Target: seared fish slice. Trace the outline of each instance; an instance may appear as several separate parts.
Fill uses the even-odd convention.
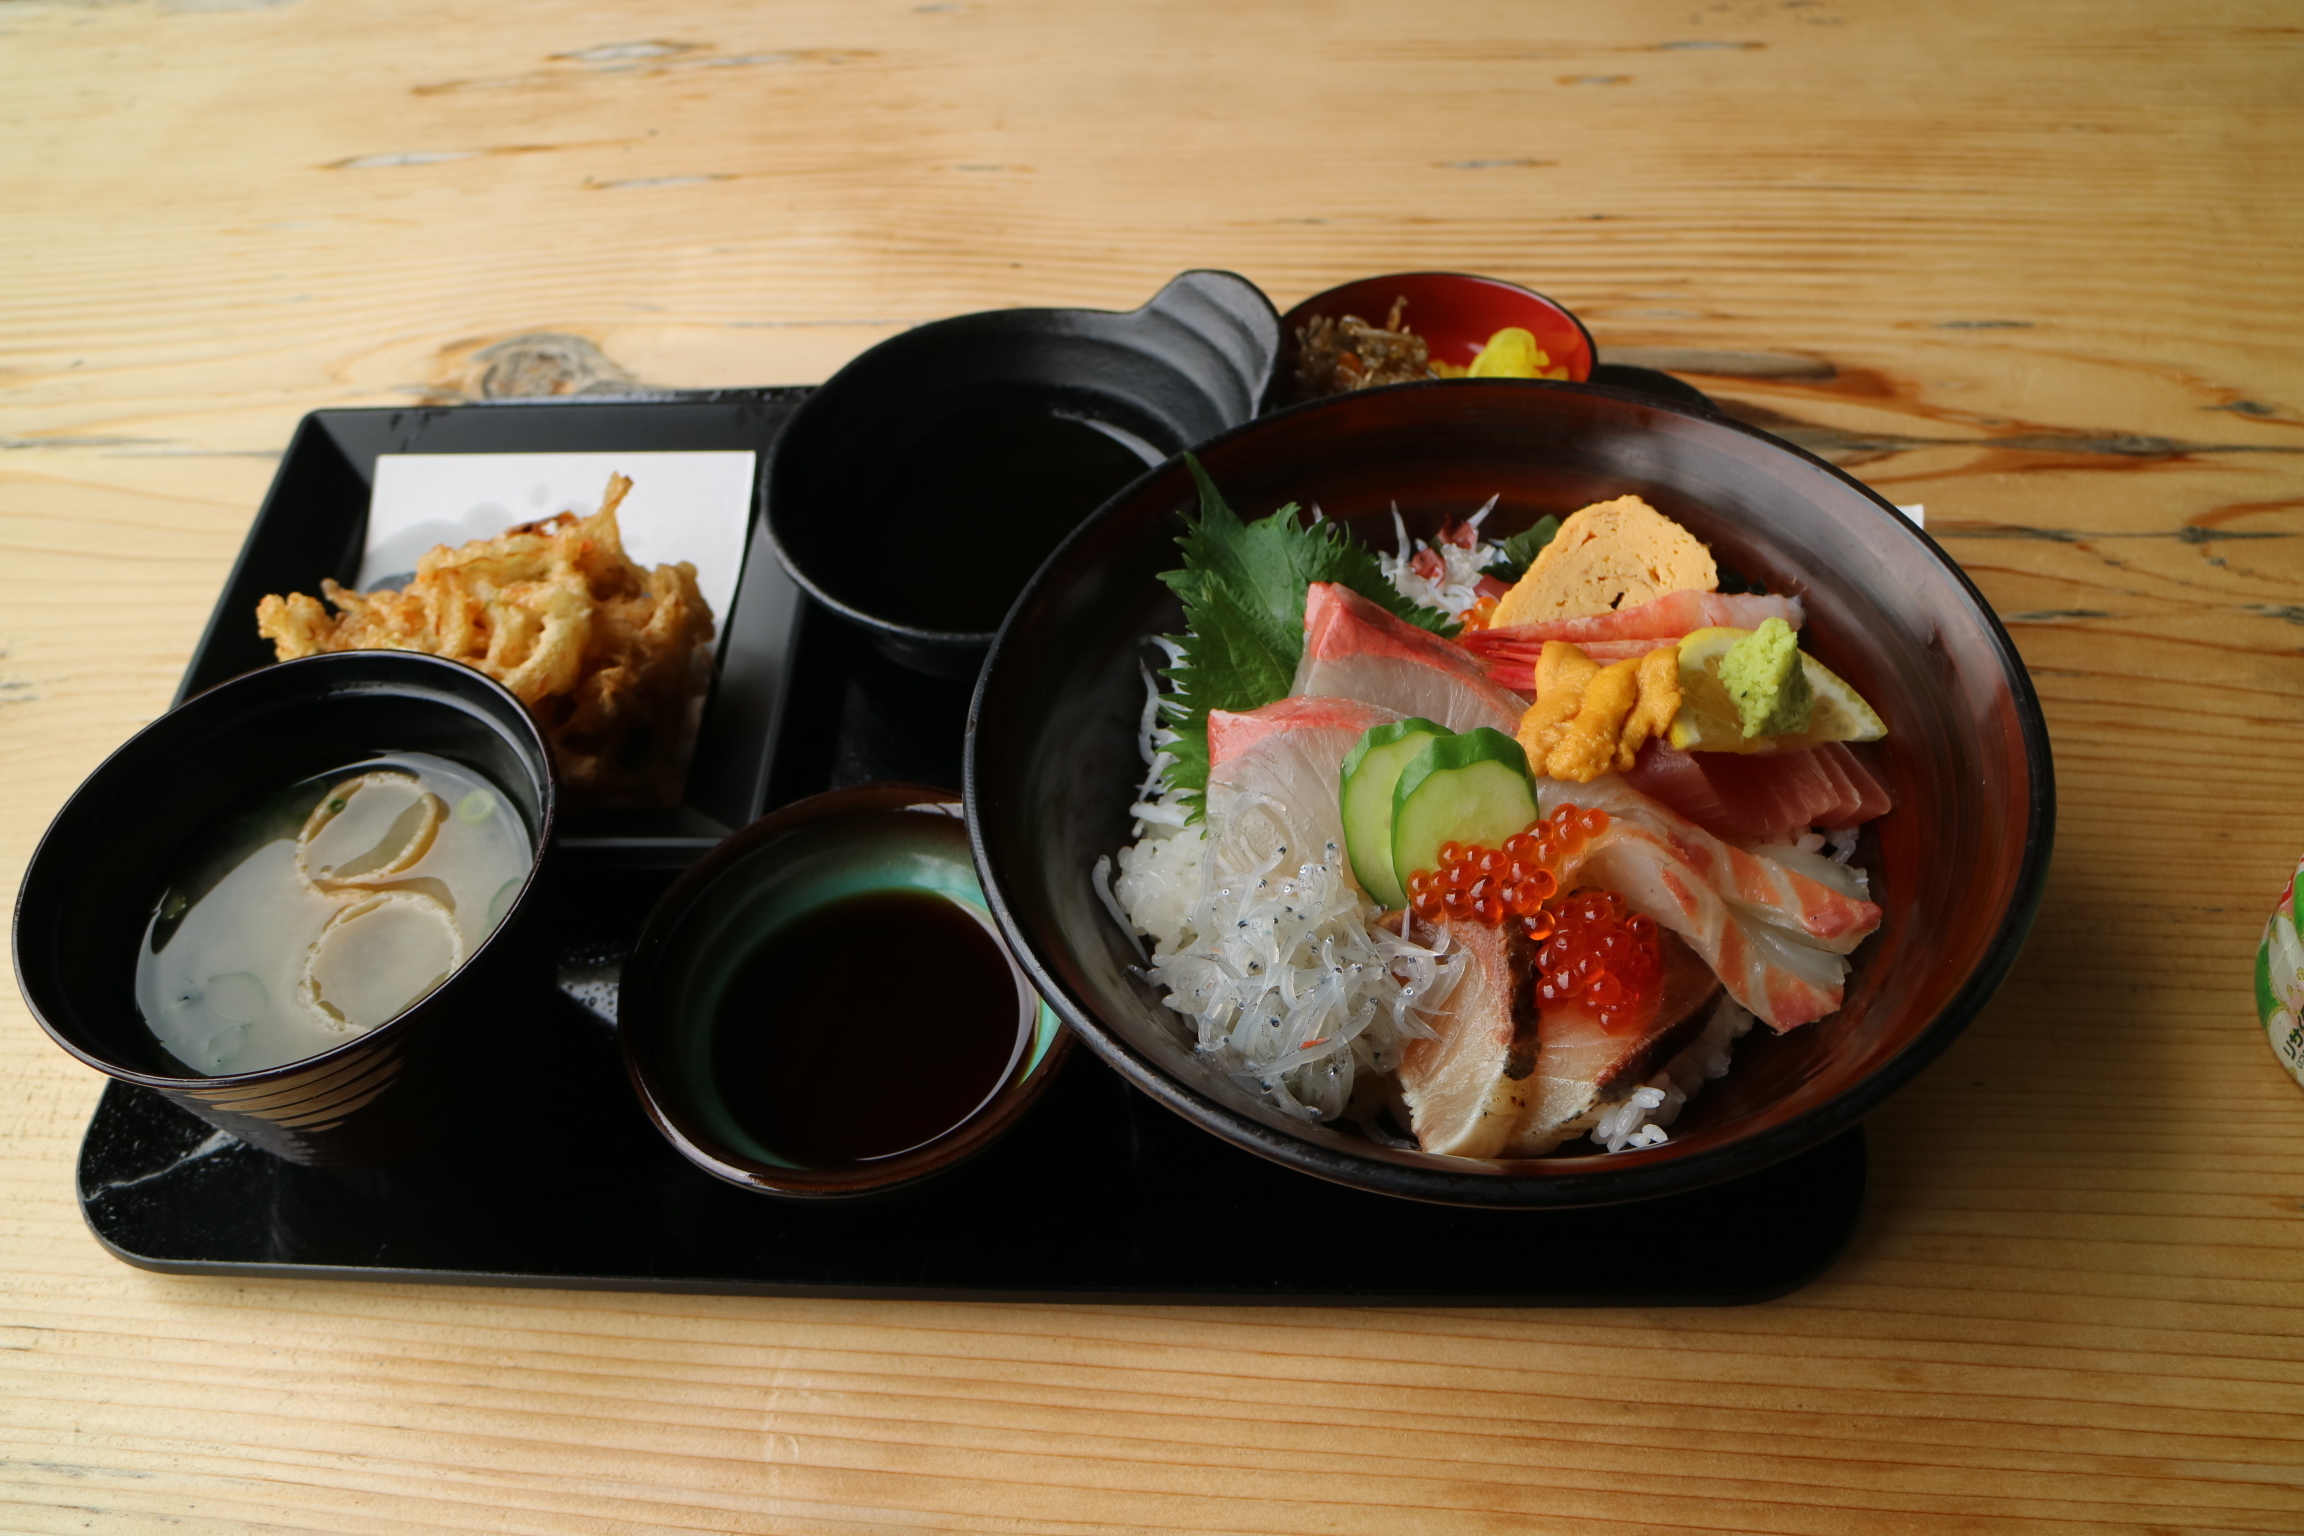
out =
[[[1698,1034],[1722,985],[1707,964],[1673,932],[1662,931],[1663,977],[1654,1006],[1639,1027],[1611,1034],[1600,1027],[1590,1010],[1581,1006],[1542,1008],[1538,1022],[1535,1068],[1527,1086],[1524,1108],[1498,1155],[1530,1158],[1550,1151],[1583,1128],[1575,1125],[1595,1108],[1621,1097],[1642,1083]]]
[[[1415,919],[1409,937],[1434,948],[1443,933],[1465,968],[1445,1014],[1431,1022],[1439,1038],[1412,1042],[1403,1053],[1397,1076],[1419,1146],[1424,1152],[1478,1158],[1497,1157],[1529,1111],[1538,1052],[1538,1027],[1530,978],[1533,949],[1521,934],[1473,922],[1428,924]]]

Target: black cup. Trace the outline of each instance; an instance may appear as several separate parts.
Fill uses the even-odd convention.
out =
[[[940,677],[973,677],[1009,603],[1054,545],[1107,498],[1157,462],[1252,418],[1269,384],[1281,341],[1277,313],[1260,289],[1230,272],[1184,272],[1133,313],[1031,308],[970,314],[925,325],[868,349],[812,394],[783,429],[762,479],[766,527],[784,564],[811,595],[868,632],[888,655],[907,666]],[[961,493],[992,475],[1016,484],[1015,500],[987,511]],[[1041,476],[1060,473],[1086,494],[1034,507]],[[947,524],[931,508],[949,492],[954,514]]]
[[[21,884],[14,920],[14,957],[20,992],[49,1035],[72,1055],[110,1077],[156,1091],[227,1133],[301,1164],[352,1166],[387,1161],[453,1129],[464,1106],[508,1077],[511,1027],[548,982],[547,957],[532,923],[538,875],[552,834],[557,789],[548,745],[523,706],[490,678],[455,662],[404,652],[345,652],[296,660],[244,675],[185,702],[124,744],[75,791],[45,833]],[[524,820],[536,853],[527,878],[502,921],[434,992],[394,1019],[318,1054],[271,1068],[214,1076],[190,1074],[159,1045],[134,1002],[135,955],[166,878],[218,822],[267,786],[282,786],[385,752],[425,752],[470,766],[503,790]]]

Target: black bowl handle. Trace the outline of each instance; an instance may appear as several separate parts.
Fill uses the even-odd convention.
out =
[[[1124,318],[1173,345],[1182,342],[1194,356],[1193,375],[1219,406],[1229,426],[1242,424],[1255,415],[1268,387],[1280,350],[1280,316],[1271,301],[1257,286],[1233,272],[1192,269],[1177,276],[1143,306]]]

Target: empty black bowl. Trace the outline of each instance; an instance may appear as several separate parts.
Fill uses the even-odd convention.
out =
[[[1099,1054],[1142,1090],[1223,1138],[1306,1172],[1381,1193],[1473,1205],[1539,1207],[1595,1204],[1681,1191],[1759,1168],[1839,1132],[1937,1055],[1984,1005],[2015,959],[2036,909],[2050,851],[2054,794],[2046,731],[2021,660],[1972,584],[1925,534],[1851,477],[1775,438],[1715,415],[1601,387],[1521,381],[1453,381],[1342,395],[1265,418],[1200,450],[1206,469],[1243,517],[1312,501],[1370,542],[1390,547],[1392,503],[1420,535],[1500,494],[1491,533],[1633,492],[1710,543],[1722,562],[1806,603],[1805,645],[1880,708],[1892,731],[1869,758],[1897,803],[1866,837],[1882,929],[1859,950],[1839,1013],[1779,1037],[1759,1028],[1739,1044],[1733,1070],[1691,1103],[1663,1146],[1619,1153],[1484,1163],[1390,1148],[1346,1128],[1293,1120],[1202,1067],[1156,991],[1130,973],[1138,957],[1091,887],[1091,866],[1129,841],[1148,635],[1179,630],[1181,607],[1156,576],[1178,564],[1179,512],[1194,503],[1184,466],[1168,465],[1106,506],[1053,556],[1018,602],[989,656],[973,707],[966,762],[966,795],[979,868],[994,910],[1039,990]]]
[[[1155,462],[1251,419],[1264,395],[1279,348],[1279,318],[1260,289],[1229,272],[1185,272],[1133,313],[1026,308],[965,315],[919,327],[869,349],[809,396],[780,434],[763,481],[765,525],[785,566],[814,597],[870,633],[885,653],[907,666],[945,677],[972,677],[1010,603],[1045,556],[1092,510]]]
[[[537,880],[551,838],[557,790],[548,746],[524,707],[493,680],[457,663],[409,652],[332,653],[266,667],[210,689],[162,716],[116,751],[74,792],[46,831],[21,884],[14,920],[14,957],[20,992],[49,1035],[74,1057],[115,1079],[156,1091],[224,1131],[296,1162],[325,1165],[373,1165],[446,1135],[510,1083],[510,1025],[529,1010],[549,974],[532,918]],[[386,752],[424,752],[474,768],[503,792],[524,820],[534,852],[528,876],[500,922],[441,985],[398,1016],[319,1053],[281,1065],[220,1075],[198,1076],[170,1057],[144,1022],[134,997],[137,949],[168,880],[219,822],[268,791]]]

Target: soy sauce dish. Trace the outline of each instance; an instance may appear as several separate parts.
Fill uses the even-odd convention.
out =
[[[829,792],[787,806],[736,834],[678,880],[647,919],[623,974],[618,1015],[627,1071],[650,1118],[683,1156],[721,1179],[767,1195],[822,1199],[882,1194],[954,1166],[990,1143],[1021,1115],[1052,1078],[1070,1041],[1000,940],[974,872],[958,795],[937,788],[883,783]]]

